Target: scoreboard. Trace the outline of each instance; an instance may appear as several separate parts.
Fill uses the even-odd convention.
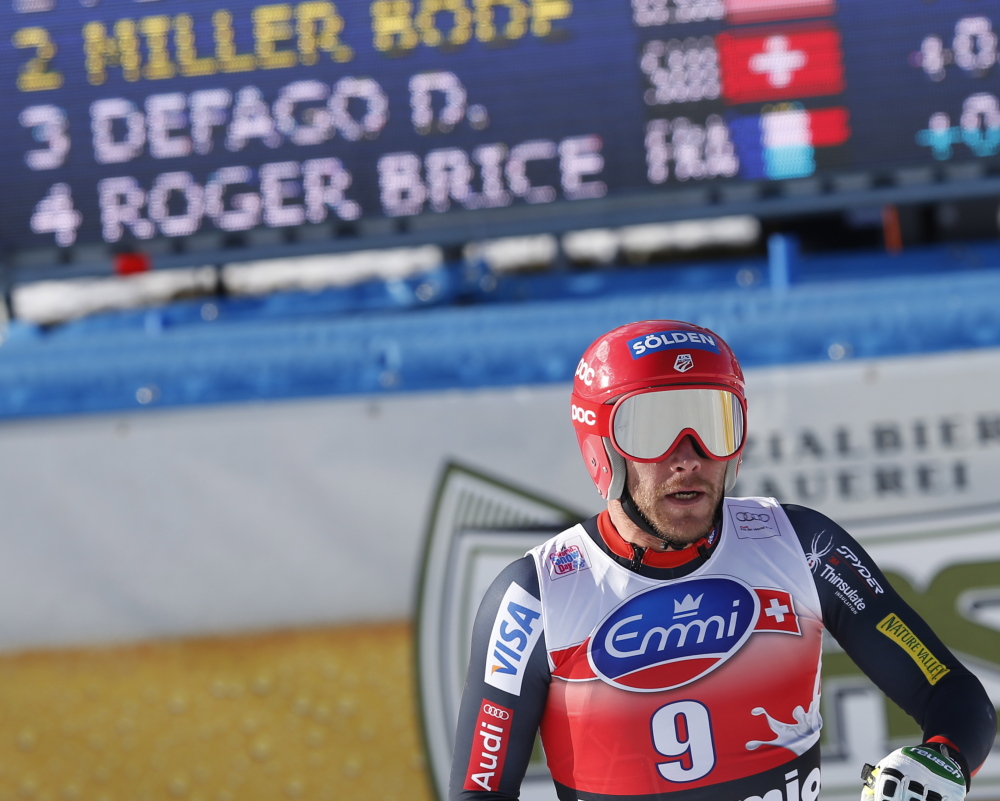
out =
[[[546,230],[743,210],[766,212],[769,204],[795,210],[890,196],[901,187],[929,199],[956,186],[991,186],[1000,168],[1000,67],[997,62],[1000,7],[986,0],[420,0],[306,0],[284,3],[205,0],[8,0],[0,11],[0,165],[7,180],[0,196],[0,259],[23,249],[91,244],[122,248],[209,232],[228,238],[251,230],[321,228],[333,243],[400,236],[462,240],[472,232]]]

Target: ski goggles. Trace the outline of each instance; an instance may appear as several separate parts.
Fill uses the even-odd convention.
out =
[[[656,462],[665,457],[684,435],[692,435],[709,457],[719,460],[731,459],[743,447],[745,426],[745,407],[739,396],[726,389],[685,387],[644,390],[622,396],[612,406],[592,404],[573,394],[572,420],[577,428],[609,438],[617,451],[630,460],[641,462]]]

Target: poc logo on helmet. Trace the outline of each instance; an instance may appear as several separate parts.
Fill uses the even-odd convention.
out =
[[[575,422],[579,422],[589,426],[593,426],[596,425],[596,412],[590,410],[586,410],[574,404],[571,407],[571,419]]]
[[[596,375],[596,371],[583,359],[581,359],[576,370],[575,377],[579,378],[585,385],[589,387],[593,385],[593,381]]]

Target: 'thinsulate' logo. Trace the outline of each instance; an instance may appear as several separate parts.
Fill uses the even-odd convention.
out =
[[[753,631],[759,613],[760,599],[748,585],[731,578],[711,577],[678,581],[667,586],[655,587],[632,597],[611,612],[600,625],[590,641],[589,659],[596,674],[613,685],[636,691],[658,691],[685,685],[712,671],[737,652]]]

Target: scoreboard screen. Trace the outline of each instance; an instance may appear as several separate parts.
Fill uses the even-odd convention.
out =
[[[409,235],[459,240],[471,232],[543,230],[716,213],[738,206],[752,212],[783,196],[797,210],[908,183],[931,197],[961,178],[967,185],[992,180],[1000,167],[1000,68],[997,63],[1000,9],[988,0],[435,0],[304,0],[284,3],[208,0],[6,0],[0,12],[0,166],[7,178],[0,199],[0,257],[25,249],[95,244],[121,248],[211,232],[221,238],[259,229],[323,229],[332,241]]]

